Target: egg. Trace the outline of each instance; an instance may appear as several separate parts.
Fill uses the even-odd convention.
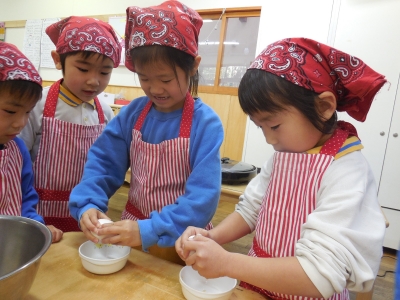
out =
[[[113,221],[106,219],[98,219],[98,221],[101,225],[109,223],[113,223]],[[100,235],[98,235],[92,231],[91,230],[92,235],[93,235],[100,240],[98,241],[101,242],[101,240],[106,236]]]

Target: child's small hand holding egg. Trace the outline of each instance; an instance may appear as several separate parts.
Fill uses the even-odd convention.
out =
[[[113,223],[113,221],[106,219],[98,219],[98,221],[101,225],[109,223]],[[91,231],[92,235],[99,239],[99,243],[101,243],[102,239],[106,236],[101,235],[97,235],[96,233],[92,231],[92,233]]]

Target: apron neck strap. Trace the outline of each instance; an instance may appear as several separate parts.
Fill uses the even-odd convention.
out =
[[[63,80],[62,78],[51,85],[46,100],[43,112],[43,117],[45,117],[54,118],[57,104],[60,87],[60,85]],[[99,122],[100,124],[104,124],[105,120],[104,113],[99,101],[97,97],[95,97],[94,100],[97,112],[98,112]]]
[[[190,136],[192,122],[194,111],[194,100],[190,93],[187,92],[185,100],[181,119],[179,137],[185,138],[189,138]],[[137,120],[135,124],[134,129],[140,131],[146,117],[152,106],[153,102],[149,100],[143,109]]]

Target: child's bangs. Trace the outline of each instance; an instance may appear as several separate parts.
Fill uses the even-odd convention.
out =
[[[42,87],[36,83],[25,80],[9,80],[0,82],[0,90],[2,94],[7,93],[12,96],[13,100],[19,103],[26,102],[31,102],[29,101],[35,102],[39,101],[42,96]]]
[[[283,110],[285,106],[285,100],[282,96],[282,90],[272,76],[276,77],[276,76],[262,70],[254,69],[249,69],[242,78],[238,90],[239,102],[243,111],[247,114],[250,115],[257,112],[264,111],[274,113]]]
[[[169,55],[168,47],[154,45],[154,46],[139,47],[132,49],[130,53],[134,64],[142,67],[147,66],[145,67],[152,66],[157,66],[159,62],[163,62],[169,66],[173,69],[175,69],[175,66]]]

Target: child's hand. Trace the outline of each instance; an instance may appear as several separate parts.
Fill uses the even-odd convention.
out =
[[[106,214],[105,214],[94,208],[92,208],[83,213],[81,218],[80,221],[80,227],[83,232],[88,239],[95,243],[96,243],[100,242],[98,238],[94,236],[91,232],[96,232],[94,233],[98,234],[98,229],[102,226],[98,221],[98,219],[109,219]]]
[[[176,251],[181,258],[181,259],[185,261],[188,256],[190,252],[186,249],[184,249],[184,242],[188,240],[189,238],[190,237],[199,234],[203,236],[211,238],[208,231],[202,228],[200,228],[189,226],[182,234],[175,243],[175,247]]]
[[[183,241],[183,247],[186,251],[190,252],[189,256],[185,260],[186,265],[192,266],[194,270],[198,271],[200,275],[206,278],[215,278],[223,276],[226,276],[227,272],[226,270],[229,266],[229,261],[230,253],[223,248],[217,243],[211,239],[198,234],[189,240]]]
[[[107,236],[102,239],[102,243],[133,247],[140,246],[142,243],[139,228],[137,221],[129,220],[121,220],[123,221],[118,221],[111,224],[104,224],[99,230],[98,228],[97,234]]]
[[[55,243],[60,241],[63,235],[63,231],[57,228],[52,225],[46,225],[47,228],[51,231],[52,237],[52,243]]]

